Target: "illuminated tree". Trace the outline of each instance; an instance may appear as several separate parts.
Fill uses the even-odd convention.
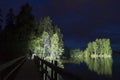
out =
[[[44,17],[46,18],[41,18],[39,23],[38,26],[37,31],[37,35],[42,35],[43,31],[48,32],[48,33],[51,37],[53,33],[53,29],[52,20],[49,18],[51,17]]]
[[[83,56],[84,51],[83,53],[83,51],[79,49],[74,49],[76,50],[72,50],[71,57],[78,57]]]
[[[111,55],[112,51],[110,44],[110,39],[97,39],[91,43],[88,44],[88,47],[89,53],[97,55],[106,55],[104,54],[108,55]]]
[[[52,23],[52,19],[51,21],[50,17],[44,17],[46,18],[41,18],[37,28],[36,31],[36,37],[40,37],[41,39],[41,46],[40,44],[41,49],[41,53],[38,54],[42,54],[42,57],[45,57],[50,55],[50,37],[52,36],[53,32],[52,26],[53,28]]]
[[[70,52],[71,56],[75,57],[81,55],[81,53],[83,57],[111,57],[112,51],[112,49],[110,45],[110,39],[96,39],[95,41],[91,42],[89,42],[87,48],[83,51],[82,51],[78,49],[79,50],[74,49],[76,50],[71,50],[71,54]],[[77,54],[78,53],[80,54]]]
[[[37,28],[36,29],[35,36],[37,39],[37,42],[35,42],[36,40],[36,39],[32,39],[34,40],[32,41],[31,42],[36,43],[32,45],[35,46],[33,47],[38,46],[36,47],[40,49],[36,49],[35,48],[35,52],[37,52],[40,57],[44,57],[45,59],[58,60],[60,59],[60,57],[62,54],[64,50],[63,47],[62,35],[59,28],[57,26],[53,26],[52,23],[52,19],[51,21],[50,17],[46,17],[42,19],[43,18],[41,18]],[[34,45],[36,44],[40,44],[38,45]]]
[[[63,46],[64,48],[63,39],[62,41],[63,37],[63,36],[60,30],[57,26],[55,26],[53,32],[56,34],[57,33],[59,39],[58,44],[59,49],[58,50],[59,55],[62,55],[64,51]],[[55,30],[55,31],[54,32],[54,30]]]
[[[103,42],[105,42],[104,48],[105,52],[104,54],[108,54],[106,55],[111,54],[112,54],[112,50],[110,46],[110,39],[107,39]]]
[[[51,55],[50,54],[50,37],[48,33],[49,32],[44,31],[41,38],[42,42],[42,44],[41,42],[43,50],[42,53],[44,57]]]
[[[57,59],[57,56],[59,56],[58,51],[59,46],[58,48],[59,43],[59,39],[57,33],[53,34],[53,36],[51,38],[51,46],[50,50],[51,54],[50,55],[50,59],[55,60]]]
[[[89,42],[87,47],[84,51],[84,56],[87,57],[88,57],[94,53],[93,43],[91,42]]]
[[[59,60],[61,55],[62,55],[63,51],[63,46],[62,48],[61,44],[64,44],[60,42],[60,39],[57,33],[54,33],[51,38],[51,45],[50,50],[51,54],[50,52],[50,58],[53,60]]]
[[[99,55],[102,55],[104,52],[103,46],[105,42],[104,43],[104,39],[98,39],[98,43],[99,51]]]
[[[100,43],[101,40],[100,39],[96,39],[95,41],[97,45],[97,53],[98,55],[101,54],[101,48],[103,47],[100,46],[101,42]]]
[[[94,43],[93,41],[93,46],[94,54],[97,55],[97,52],[98,46],[95,41]]]
[[[84,57],[85,57],[89,56],[90,52],[88,48],[87,47],[85,51],[84,49]]]

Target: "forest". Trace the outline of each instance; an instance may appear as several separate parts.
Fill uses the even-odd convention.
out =
[[[53,24],[51,18],[49,17],[50,16],[41,18],[37,24],[35,17],[32,13],[32,7],[28,4],[26,4],[21,7],[20,11],[16,16],[12,8],[10,8],[6,16],[5,22],[4,29],[2,29],[3,18],[2,17],[2,11],[0,8],[0,49],[1,53],[0,55],[0,59],[4,59],[8,60],[13,58],[31,53],[36,55],[40,57],[44,57],[45,59],[54,60],[59,60],[64,53],[64,47],[63,36],[58,26]],[[86,49],[84,50],[77,49],[73,50],[70,50],[70,53],[69,53],[71,57],[81,57],[79,56],[86,57],[111,57],[112,51],[110,44],[110,39],[106,39],[104,38],[102,39],[96,39],[95,41],[88,43],[88,45]]]
[[[1,53],[0,55],[0,59],[8,60],[19,56],[25,55],[31,53],[37,54],[39,56],[46,57],[50,59],[56,60],[60,58],[60,54],[61,56],[64,50],[63,47],[64,46],[63,43],[62,39],[63,35],[61,34],[60,30],[57,26],[57,25],[52,24],[52,20],[48,17],[41,18],[37,25],[36,22],[35,17],[32,13],[32,7],[28,4],[26,4],[22,6],[18,15],[15,15],[13,10],[14,9],[10,8],[6,16],[4,29],[2,29],[2,26],[0,26],[0,49]],[[2,10],[0,10],[0,25],[2,25],[3,20],[2,17]]]

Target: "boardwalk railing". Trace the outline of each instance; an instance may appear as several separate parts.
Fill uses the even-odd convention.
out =
[[[77,74],[74,74],[69,71],[67,71],[57,66],[57,61],[54,62],[54,65],[52,60],[52,63],[46,61],[36,56],[33,58],[35,59],[35,63],[36,63],[40,71],[41,74],[42,72],[41,78],[42,76],[43,80],[60,80],[58,77],[60,76],[63,78],[61,80],[83,80],[83,78],[80,78],[82,77],[75,75]],[[51,72],[50,73],[50,74],[47,73]],[[50,69],[52,70],[47,70]]]
[[[17,58],[13,60],[2,65],[0,65],[0,80],[14,80],[12,79],[13,75],[16,71],[25,61],[25,56],[23,56],[18,58]]]

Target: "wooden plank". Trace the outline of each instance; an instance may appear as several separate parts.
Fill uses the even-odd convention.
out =
[[[54,75],[54,79],[57,80],[58,80],[57,77],[57,72],[55,71]],[[57,67],[58,63],[57,65],[57,61],[56,60],[54,65]]]
[[[2,80],[6,80],[11,77],[11,74],[12,76],[14,72],[20,67],[22,59],[23,60],[25,60],[25,56],[23,56],[18,58],[17,58],[11,61],[4,64],[0,66],[0,79]]]
[[[0,72],[11,66],[18,61],[26,57],[24,56],[20,57],[19,57],[11,61],[4,64],[0,66]]]
[[[19,70],[19,71],[16,76],[14,80],[42,80],[42,79],[38,70],[38,69],[33,60],[27,60]]]

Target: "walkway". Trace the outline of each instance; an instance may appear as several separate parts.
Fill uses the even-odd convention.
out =
[[[18,71],[19,71],[16,76],[15,79],[16,80],[42,80],[40,76],[40,74],[38,70],[36,65],[35,64],[33,60],[27,60],[21,67]]]

